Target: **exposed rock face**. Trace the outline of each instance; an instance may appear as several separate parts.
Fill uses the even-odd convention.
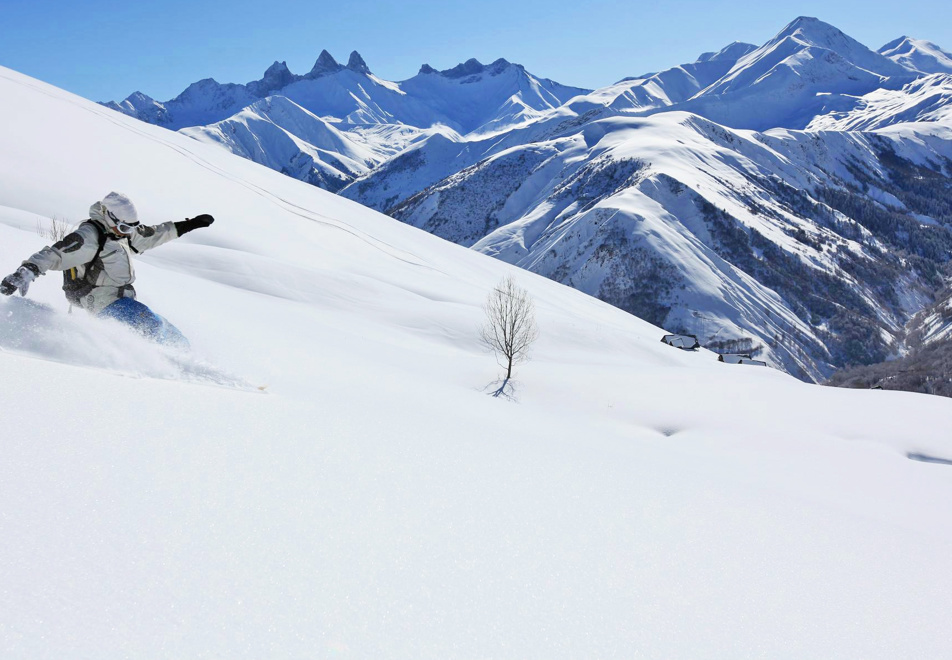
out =
[[[322,50],[317,60],[311,70],[306,76],[306,78],[314,78],[330,74],[335,73],[343,68],[330,54],[327,50]]]

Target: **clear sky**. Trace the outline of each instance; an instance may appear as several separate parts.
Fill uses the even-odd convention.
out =
[[[794,2],[670,0],[485,0],[468,4],[444,0],[409,0],[386,2],[303,0],[233,0],[213,3],[196,0],[0,0],[0,64],[95,100],[120,100],[138,89],[163,102],[177,95],[190,83],[209,76],[221,82],[247,82],[259,78],[272,61],[286,61],[293,73],[307,73],[323,48],[344,63],[353,49],[360,52],[374,73],[388,80],[403,80],[416,74],[423,62],[442,70],[472,57],[486,63],[502,57],[525,66],[534,74],[574,86],[597,88],[624,78],[693,61],[701,52],[717,50],[734,40],[762,44],[798,15],[817,16],[874,49],[903,34],[932,41],[952,52],[952,0],[921,0],[912,3],[840,0]]]

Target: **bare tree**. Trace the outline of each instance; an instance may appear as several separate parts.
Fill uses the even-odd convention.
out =
[[[68,219],[59,217],[54,215],[51,220],[48,228],[44,228],[40,221],[37,221],[36,229],[37,233],[40,237],[49,239],[53,243],[59,242],[76,228]]]
[[[491,292],[484,306],[486,321],[480,330],[481,341],[496,354],[501,366],[506,366],[506,382],[511,378],[513,365],[525,361],[528,357],[530,346],[538,336],[533,302],[528,292],[517,285],[511,276],[506,276]]]

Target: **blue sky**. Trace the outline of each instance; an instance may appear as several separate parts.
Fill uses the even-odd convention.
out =
[[[952,2],[925,0],[915,3],[839,1],[786,3],[678,1],[659,0],[643,3],[615,0],[489,0],[464,4],[432,0],[408,0],[388,3],[309,0],[233,0],[226,2],[79,0],[3,0],[0,10],[0,64],[95,100],[121,99],[138,89],[162,101],[174,97],[193,81],[210,76],[223,83],[256,80],[274,60],[286,61],[294,73],[307,73],[323,48],[344,62],[352,50],[359,50],[375,74],[394,81],[414,76],[423,62],[443,70],[473,56],[486,63],[501,57],[524,65],[533,73],[572,85],[595,88],[631,76],[692,61],[703,51],[717,50],[734,40],[762,44],[798,15],[817,16],[874,49],[903,34],[930,40],[952,52]]]

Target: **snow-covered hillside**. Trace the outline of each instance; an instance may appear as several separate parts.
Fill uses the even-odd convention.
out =
[[[192,340],[196,355],[175,360],[122,330],[79,314],[67,315],[53,274],[33,284],[29,299],[0,299],[0,497],[1,653],[4,658],[121,657],[278,657],[497,658],[818,656],[943,657],[952,653],[946,625],[950,579],[952,466],[909,460],[907,455],[952,459],[947,427],[952,402],[934,397],[810,387],[772,369],[719,364],[709,352],[682,352],[659,343],[660,329],[566,287],[525,272],[516,277],[535,297],[541,334],[533,360],[518,371],[517,404],[485,395],[500,371],[475,339],[485,294],[511,267],[179,134],[148,126],[9,70],[0,73],[0,258],[11,269],[43,243],[35,226],[53,216],[79,221],[89,203],[115,188],[131,194],[147,223],[211,212],[218,222],[139,259],[139,296],[180,326]],[[196,383],[174,367],[202,360],[267,392]]]
[[[923,310],[910,321],[909,328],[911,337],[920,347],[927,347],[945,342],[952,345],[952,288],[949,288],[938,295],[935,303]]]
[[[182,129],[182,133],[198,140],[221,146],[233,153],[280,172],[330,191],[336,191],[357,177],[370,171],[372,167],[385,159],[385,153],[376,152],[326,121],[309,112],[284,96],[271,96],[254,103],[232,117],[208,126]]]

